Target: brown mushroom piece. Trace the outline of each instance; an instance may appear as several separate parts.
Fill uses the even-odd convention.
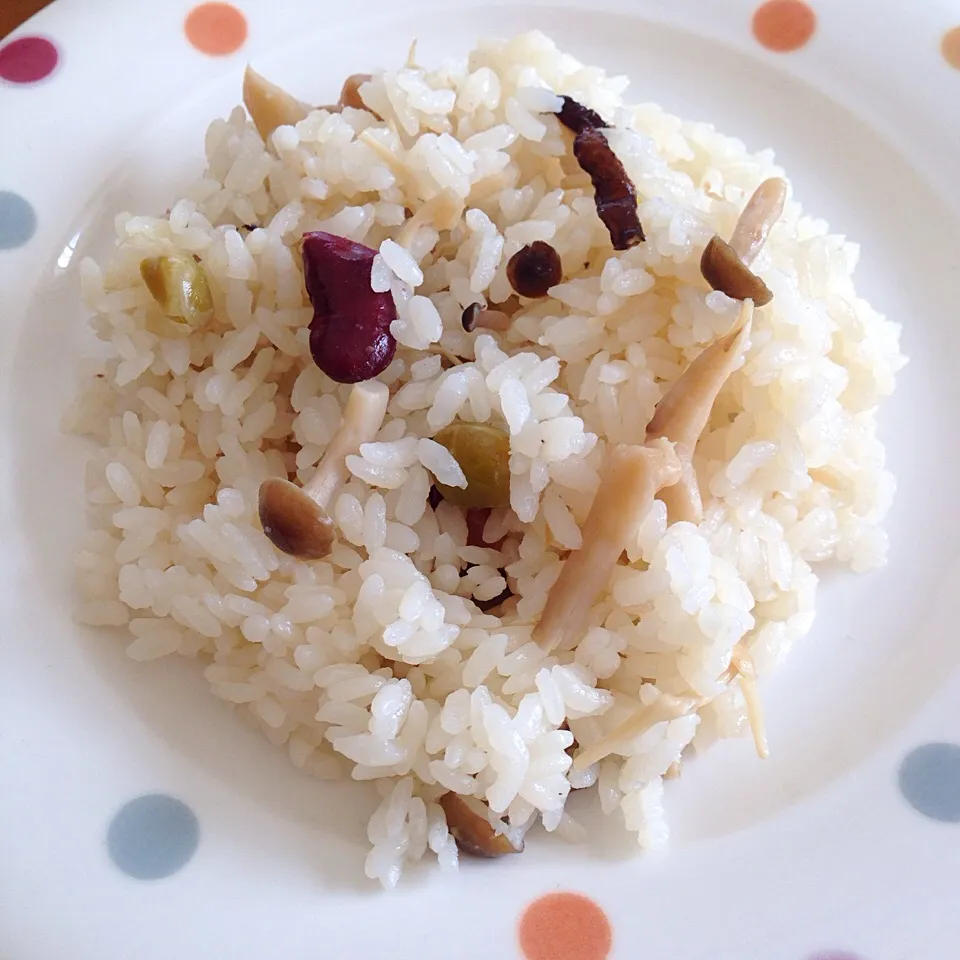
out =
[[[309,107],[247,66],[243,80],[243,102],[259,134],[265,142],[275,129],[282,125],[295,125],[309,114]]]
[[[478,857],[493,858],[522,852],[523,847],[517,848],[505,834],[498,834],[483,813],[478,808],[482,808],[482,802],[449,791],[441,797],[438,802],[445,814],[448,827],[456,842],[459,849],[465,853]]]
[[[702,519],[702,502],[693,463],[693,456],[701,434],[706,425],[719,392],[741,359],[750,334],[753,312],[753,301],[745,300],[737,321],[731,331],[711,344],[691,363],[660,400],[646,430],[646,442],[662,438],[672,442],[681,467],[681,475],[677,483],[663,490],[661,498],[666,505],[670,522],[687,521],[697,523]]]
[[[464,331],[470,333],[477,329],[484,329],[502,332],[510,328],[512,319],[509,315],[499,310],[487,308],[479,303],[472,303],[465,308],[461,317],[461,321]]]
[[[582,530],[582,546],[568,555],[557,580],[551,588],[541,617],[533,631],[533,639],[547,651],[576,642],[583,634],[590,608],[608,582],[620,556],[660,490],[676,482],[680,476],[680,464],[671,444],[660,438],[644,446],[624,444],[613,446],[608,453],[601,475],[600,484]]]
[[[335,538],[333,521],[327,512],[335,494],[347,476],[346,457],[358,452],[360,445],[374,440],[383,422],[389,397],[389,389],[378,381],[364,381],[353,386],[343,414],[341,426],[326,449],[313,477],[302,487],[282,478],[269,478],[261,484],[259,492],[259,517],[265,534],[278,549],[302,560],[320,559],[329,554]]]
[[[770,178],[760,184],[746,205],[728,243],[716,235],[708,242],[701,258],[701,274],[712,288],[738,300],[752,299],[757,306],[765,306],[774,296],[765,283],[750,270],[750,266],[764,245],[771,229],[782,213],[787,193],[787,184],[782,178]]]
[[[348,107],[356,109],[367,110],[372,113],[366,106],[361,98],[359,90],[363,84],[372,79],[372,75],[368,74],[354,74],[347,77],[342,87],[339,99],[339,105],[342,107]]]

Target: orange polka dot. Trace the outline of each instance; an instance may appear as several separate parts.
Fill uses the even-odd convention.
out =
[[[761,45],[774,52],[790,52],[802,47],[811,39],[816,27],[816,16],[812,8],[802,0],[767,0],[754,13],[752,23],[753,34]]]
[[[239,49],[247,38],[247,22],[242,12],[230,4],[221,2],[207,2],[194,7],[187,16],[184,23],[184,30],[188,40],[197,50],[210,55],[228,55]]]
[[[941,51],[947,63],[960,71],[960,25],[946,32],[943,37],[941,44]]]
[[[526,960],[606,960],[613,944],[611,926],[604,912],[594,901],[583,895],[572,893],[555,893],[541,897],[528,906],[521,917],[518,930],[521,950]]]

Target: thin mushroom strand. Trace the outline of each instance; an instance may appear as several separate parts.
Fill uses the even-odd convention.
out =
[[[609,451],[595,498],[582,530],[582,546],[567,557],[559,577],[550,590],[540,619],[533,631],[533,639],[548,652],[559,646],[566,646],[582,637],[589,610],[607,583],[631,533],[636,530],[661,488],[676,482],[680,474],[679,462],[670,443],[664,440],[656,440],[647,446],[619,444]]]
[[[750,334],[754,309],[752,301],[743,302],[738,319],[730,332],[715,341],[696,357],[659,402],[646,431],[647,442],[663,437],[674,444],[681,468],[681,476],[677,483],[664,490],[662,495],[671,522],[683,521],[698,522],[702,519],[702,501],[693,464],[693,456],[700,437],[708,421],[714,404],[721,389],[742,358]]]
[[[680,697],[669,694],[663,694],[651,704],[642,706],[601,739],[583,748],[574,759],[573,770],[581,771],[604,759],[658,723],[671,721],[696,712],[713,701],[716,697]],[[739,677],[756,750],[761,760],[769,757],[766,733],[755,682],[756,675],[752,659],[743,644],[734,645],[730,665],[718,678],[718,683],[726,686]]]
[[[739,676],[740,687],[746,706],[748,719],[756,751],[760,759],[767,759],[769,755],[769,748],[762,707],[756,680],[756,672],[752,658],[746,648],[741,644],[736,644],[731,659],[731,666]]]
[[[658,723],[671,721],[693,713],[709,701],[704,698],[692,697],[676,697],[670,694],[662,694],[656,701],[639,709],[600,740],[582,749],[574,759],[573,768],[579,772],[617,752],[618,747],[635,738]]]

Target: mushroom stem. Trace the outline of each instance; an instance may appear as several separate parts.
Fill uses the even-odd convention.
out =
[[[303,491],[324,509],[331,501],[334,493],[347,477],[346,457],[359,451],[360,445],[374,440],[383,422],[389,397],[388,387],[378,381],[366,381],[354,385],[344,410],[340,428],[324,452],[315,474],[303,487]]]
[[[357,452],[361,444],[374,440],[383,420],[389,396],[388,387],[377,381],[366,381],[354,385],[344,411],[341,426],[324,453],[316,472],[309,482],[302,487],[278,477],[269,478],[261,484],[259,492],[259,517],[265,534],[279,550],[303,560],[321,559],[330,552],[334,538],[334,526],[327,509],[336,491],[347,477],[346,457]]]
[[[763,181],[750,198],[740,216],[730,239],[729,244],[744,265],[749,266],[765,244],[770,231],[782,214],[787,195],[787,182],[781,178],[775,177]]]
[[[583,770],[613,753],[627,742],[635,738],[658,723],[675,720],[696,710],[706,702],[703,698],[687,697],[676,697],[670,694],[663,694],[654,702],[639,709],[600,740],[582,749],[574,759],[573,768],[578,771]]]
[[[730,664],[739,677],[740,688],[745,702],[749,723],[756,751],[760,759],[767,759],[769,755],[769,748],[761,703],[757,687],[755,666],[747,649],[739,643],[734,646]]]
[[[548,651],[578,640],[583,631],[590,608],[606,584],[630,536],[634,534],[660,488],[676,482],[680,474],[680,466],[671,444],[661,439],[648,446],[618,445],[610,449],[595,498],[582,530],[582,546],[568,556],[558,579],[550,590],[541,618],[533,630],[533,639]]]
[[[242,93],[244,104],[262,139],[266,142],[270,134],[280,125],[293,125],[308,116],[309,108],[278,86],[267,80],[247,65],[244,73]]]
[[[458,225],[463,214],[464,206],[463,201],[446,189],[422,204],[412,216],[401,227],[395,240],[398,244],[408,249],[421,225],[431,224],[437,231],[452,231]],[[370,137],[366,142],[391,165],[395,173],[398,172],[395,165],[399,163],[406,175],[410,175],[409,169],[396,158],[385,145]],[[363,133],[358,139],[364,139]]]
[[[706,425],[719,392],[741,359],[751,329],[754,306],[751,300],[745,300],[737,321],[730,332],[712,343],[692,362],[659,402],[646,431],[646,442],[663,438],[675,444],[675,450],[681,466],[681,475],[678,482],[664,491],[662,496],[671,522],[686,521],[697,523],[702,519],[702,501],[692,460],[700,436]]]
[[[703,519],[703,502],[695,469],[693,463],[693,451],[676,444],[677,457],[680,463],[681,475],[677,483],[661,491],[659,497],[666,508],[670,523],[685,522],[697,524]]]
[[[646,436],[647,441],[662,437],[693,450],[708,420],[714,403],[722,387],[741,358],[743,348],[750,332],[754,307],[748,299],[742,305],[738,318],[730,332],[713,342],[693,360],[660,401],[647,427]]]

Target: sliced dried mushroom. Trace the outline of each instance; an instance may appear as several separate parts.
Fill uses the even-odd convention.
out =
[[[265,142],[275,129],[282,125],[294,125],[306,117],[310,108],[247,66],[243,80],[243,102],[259,134]]]
[[[609,126],[597,112],[568,96],[562,96],[562,106],[557,115],[559,122],[576,134],[588,127],[601,128]]]
[[[787,193],[787,183],[781,178],[769,178],[760,184],[747,203],[727,244],[717,234],[710,240],[703,252],[700,266],[702,275],[712,288],[738,300],[752,299],[756,306],[765,306],[774,296],[765,283],[750,270],[750,266],[764,245],[771,229],[782,213]]]
[[[505,855],[521,853],[524,847],[516,848],[505,834],[496,832],[483,812],[484,806],[481,801],[448,791],[438,801],[446,816],[448,828],[461,851],[477,857],[494,858]]]
[[[347,477],[346,456],[357,453],[361,444],[373,441],[382,424],[389,398],[389,388],[377,381],[368,381],[354,385],[344,411],[341,426],[324,453],[313,477],[302,488],[283,478],[269,478],[261,484],[259,492],[259,517],[265,534],[279,550],[303,560],[321,559],[329,554],[335,537],[333,520],[327,512],[336,492]]]
[[[535,241],[519,249],[509,260],[507,266],[507,278],[511,286],[520,296],[535,299],[546,296],[550,288],[558,284],[562,279],[562,266],[560,256],[554,247],[544,241]]]
[[[560,646],[565,649],[582,638],[590,608],[608,582],[628,539],[642,520],[660,490],[676,482],[680,475],[680,463],[670,443],[661,439],[644,446],[622,444],[611,447],[601,473],[600,484],[582,530],[582,546],[568,555],[557,580],[551,588],[541,617],[533,631],[533,639],[548,652]]]
[[[741,359],[750,334],[753,312],[753,303],[748,300],[743,303],[738,320],[731,331],[711,344],[691,363],[660,400],[646,430],[646,442],[662,438],[673,443],[681,468],[681,474],[677,483],[663,490],[660,498],[666,504],[670,522],[687,521],[697,523],[702,519],[702,502],[692,459],[701,434],[706,425],[719,392]]]
[[[646,239],[638,217],[636,190],[623,165],[610,146],[605,135],[595,127],[585,127],[575,136],[573,148],[575,157],[583,170],[589,174],[595,190],[595,202],[598,214],[609,232],[614,250],[627,250]]]

